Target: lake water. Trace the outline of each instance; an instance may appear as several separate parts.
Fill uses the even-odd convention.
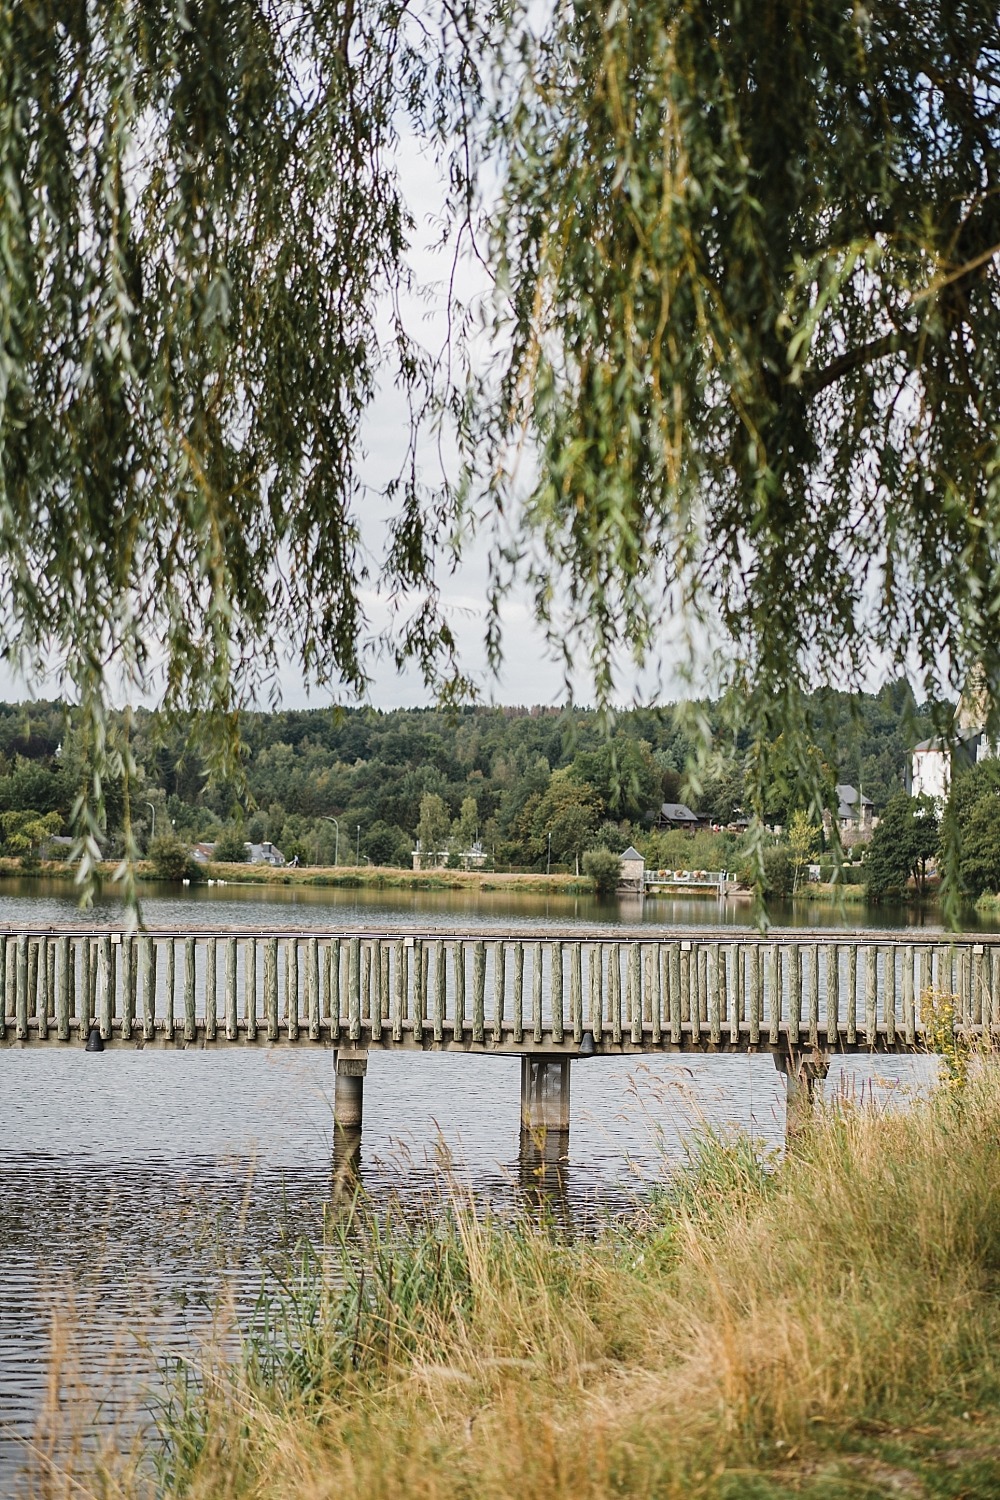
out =
[[[331,1055],[322,1051],[86,1052],[52,1047],[0,1051],[0,1285],[0,1495],[15,1494],[26,1439],[52,1440],[49,1378],[59,1365],[59,1407],[68,1424],[102,1432],[126,1408],[134,1419],[137,1394],[167,1355],[190,1356],[211,1332],[220,1301],[239,1320],[251,1309],[269,1260],[286,1255],[300,1237],[320,1238],[325,1217],[342,1211],[333,1156]],[[748,1131],[768,1150],[780,1150],[784,1133],[784,1090],[769,1057],[602,1059],[573,1065],[570,1158],[559,1170],[520,1158],[518,1061],[505,1057],[379,1055],[369,1061],[359,1177],[375,1210],[396,1196],[416,1208],[457,1181],[483,1206],[553,1212],[582,1230],[605,1213],[624,1213],[649,1184],[677,1167],[699,1127]],[[152,891],[143,904],[149,926],[313,927],[528,928],[650,924],[672,926],[747,925],[748,904],[701,899],[602,904],[586,898],[324,890],[296,887]],[[78,921],[71,888],[63,883],[11,882],[0,888],[0,926]],[[853,1060],[833,1069],[827,1087],[881,1094],[927,1082],[927,1062],[903,1059]],[[818,904],[772,913],[776,924],[855,928],[930,921],[927,912],[867,913]],[[106,896],[87,920],[100,925],[120,920],[119,904]]]

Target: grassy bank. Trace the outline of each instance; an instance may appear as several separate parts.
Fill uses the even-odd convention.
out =
[[[493,891],[539,894],[594,894],[594,882],[585,875],[436,870],[420,873],[392,867],[315,867],[275,868],[264,865],[239,865],[218,863],[199,867],[205,879],[222,880],[231,885],[300,886],[343,888]],[[24,879],[38,878],[75,881],[77,867],[64,861],[43,861],[26,869],[19,859],[0,858],[0,877]],[[110,888],[119,862],[109,861],[98,867],[99,877]],[[150,861],[140,860],[136,867],[139,880],[154,881],[156,877]]]
[[[533,1225],[484,1222],[459,1205],[391,1236],[371,1222],[346,1232],[331,1271],[308,1256],[234,1366],[220,1367],[180,1392],[164,1422],[156,1493],[189,1497],[474,1500],[599,1500],[612,1495],[766,1500],[795,1495],[834,1500],[881,1495],[964,1497],[1000,1495],[1000,1076],[995,1066],[974,1077],[958,1099],[945,1092],[903,1114],[830,1113],[801,1138],[785,1163],[765,1171],[748,1146],[710,1146],[676,1191],[646,1204],[625,1226],[610,1226],[591,1241],[571,1243]],[[151,1491],[124,1462],[86,1492],[131,1498]]]

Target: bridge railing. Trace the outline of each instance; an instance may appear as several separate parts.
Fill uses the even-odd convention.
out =
[[[715,930],[687,937],[631,932],[571,936],[352,932],[141,934],[51,931],[0,932],[0,1043],[79,1041],[96,1023],[104,1040],[128,1043],[319,1042],[337,1045],[575,1050],[589,1031],[600,1050],[673,1046],[730,1047],[904,1048],[922,1045],[929,995],[952,995],[956,1026],[1000,1035],[1000,940],[890,934],[744,934]]]

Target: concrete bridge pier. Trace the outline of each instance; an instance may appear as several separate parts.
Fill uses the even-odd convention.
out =
[[[566,1056],[549,1059],[521,1056],[521,1131],[536,1135],[543,1133],[565,1133],[568,1139],[570,1120],[570,1060]]]
[[[816,1098],[820,1095],[822,1084],[829,1070],[829,1055],[823,1052],[775,1051],[773,1055],[775,1064],[784,1081],[786,1094],[786,1137],[790,1138],[808,1127],[813,1115]]]
[[[335,1133],[352,1132],[361,1133],[363,1115],[363,1090],[368,1061],[366,1052],[352,1052],[340,1050],[335,1055],[335,1074],[334,1117]]]

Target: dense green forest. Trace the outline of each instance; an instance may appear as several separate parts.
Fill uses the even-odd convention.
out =
[[[246,785],[212,784],[188,742],[191,726],[142,709],[118,718],[114,730],[135,761],[127,795],[132,827],[140,848],[148,847],[155,817],[157,837],[171,828],[186,842],[224,838],[269,839],[303,864],[360,863],[409,865],[416,837],[427,847],[466,849],[477,839],[496,868],[572,869],[585,849],[636,841],[651,860],[697,862],[706,835],[651,833],[651,819],[663,801],[685,801],[714,825],[730,825],[744,812],[746,742],[728,731],[725,704],[705,703],[622,712],[610,732],[593,711],[534,708],[285,711],[247,714],[242,721]],[[73,714],[58,702],[0,705],[0,852],[19,853],[43,817],[46,832],[67,832],[70,809],[88,772],[87,748]],[[931,726],[904,683],[894,683],[876,695],[816,694],[812,701],[815,749],[824,767],[832,801],[835,781],[859,783],[880,809],[903,785],[910,748]],[[685,727],[693,711],[706,716],[714,734],[714,753],[699,775],[690,776],[696,741]],[[121,853],[126,809],[125,787],[121,780],[109,790],[106,853]],[[769,789],[766,817],[785,824],[796,811],[779,777]]]

